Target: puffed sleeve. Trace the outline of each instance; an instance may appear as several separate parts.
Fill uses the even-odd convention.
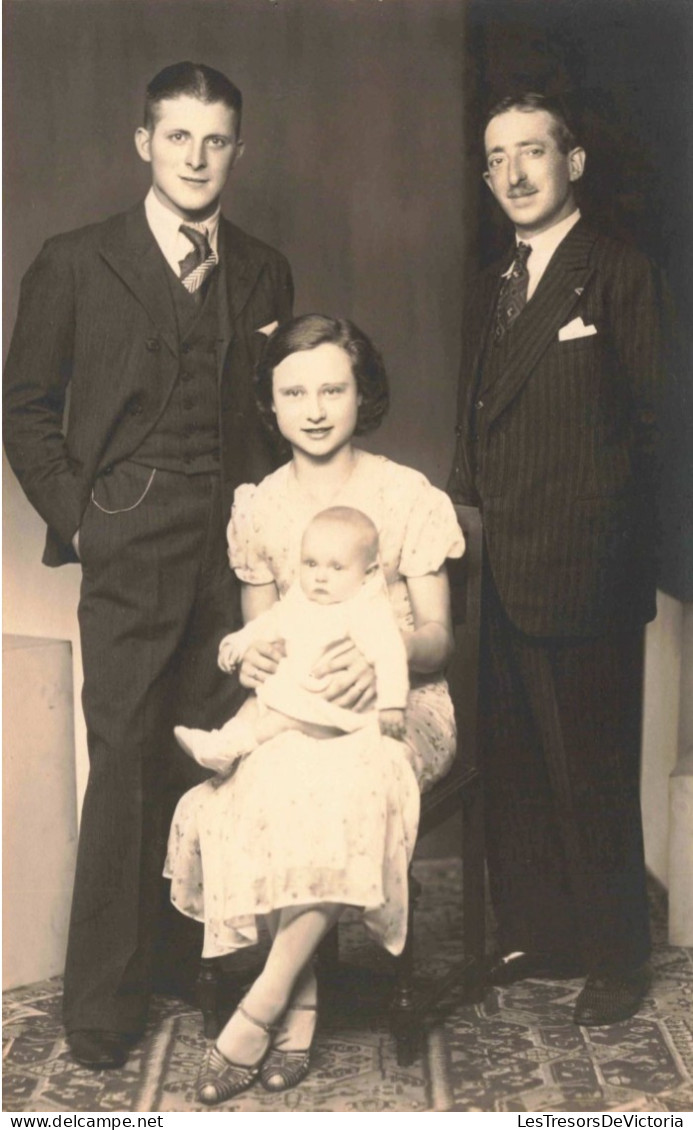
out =
[[[399,570],[403,576],[417,577],[436,572],[447,558],[459,558],[464,554],[465,546],[464,536],[459,527],[451,500],[447,495],[424,479],[415,494],[405,527]]]
[[[227,528],[228,553],[231,566],[240,580],[245,583],[258,585],[272,582],[274,577],[267,565],[263,552],[263,543],[259,513],[258,488],[253,484],[242,484],[235,490],[230,522]]]

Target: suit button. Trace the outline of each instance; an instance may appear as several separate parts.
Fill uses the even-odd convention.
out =
[[[455,427],[454,431],[456,436],[459,437],[463,436],[464,431],[463,427],[461,424],[457,424]]]
[[[146,339],[145,345],[148,352],[158,352],[160,349],[160,342],[158,338],[153,337]]]
[[[484,406],[484,402],[481,399],[476,402],[476,406],[477,410],[481,410]]]
[[[184,343],[181,344],[180,350],[182,354],[187,354],[191,351],[192,347],[189,343]]]
[[[102,475],[106,476],[111,474],[113,470],[113,466],[112,465],[108,465],[101,471]]]
[[[184,382],[189,382],[192,378],[192,373],[188,371],[183,371],[181,374],[181,380]]]

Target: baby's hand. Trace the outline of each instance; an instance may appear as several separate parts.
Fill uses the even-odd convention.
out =
[[[219,644],[218,655],[218,665],[220,669],[226,673],[232,673],[238,665],[239,661],[236,651],[235,642],[235,637],[238,633],[233,633],[224,637]]]
[[[396,740],[403,741],[405,734],[405,710],[397,708],[391,708],[379,711],[379,727],[382,734],[390,737]]]

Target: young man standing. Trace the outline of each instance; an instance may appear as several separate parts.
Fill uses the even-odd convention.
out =
[[[152,185],[145,201],[131,211],[48,241],[23,280],[18,317],[5,371],[4,436],[8,458],[28,498],[47,523],[46,565],[81,560],[82,582],[79,613],[84,669],[83,701],[91,767],[82,816],[65,976],[64,1021],[74,1059],[92,1068],[119,1066],[144,1027],[154,974],[166,968],[169,935],[161,928],[167,902],[161,877],[170,817],[178,796],[200,778],[172,740],[172,725],[217,727],[241,701],[238,683],[215,668],[218,641],[239,626],[238,594],[226,555],[225,533],[234,487],[242,481],[258,481],[273,465],[255,406],[251,373],[268,331],[292,314],[292,279],[285,257],[241,231],[220,215],[220,195],[241,152],[241,92],[222,74],[204,65],[182,62],[163,69],[147,87],[144,124],[134,135],[138,154],[151,167]],[[180,943],[199,955],[197,934]],[[171,911],[171,929],[185,930]]]
[[[529,94],[500,103],[489,115],[485,135],[487,185],[516,230],[512,255],[477,279],[463,327],[464,355],[460,383],[457,451],[449,488],[454,499],[481,507],[485,532],[481,694],[482,746],[490,880],[501,951],[490,971],[491,981],[506,984],[523,976],[588,976],[573,1013],[576,1024],[605,1025],[633,1016],[646,993],[649,938],[639,794],[639,759],[643,626],[655,613],[654,555],[655,411],[661,374],[658,286],[651,264],[636,249],[594,231],[581,217],[574,191],[587,159],[557,101]]]

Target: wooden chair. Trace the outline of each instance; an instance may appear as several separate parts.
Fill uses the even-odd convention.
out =
[[[433,985],[423,989],[414,982],[415,906],[420,890],[418,882],[410,875],[409,926],[405,951],[393,961],[395,975],[390,1012],[390,1027],[396,1042],[398,1064],[405,1067],[416,1059],[426,1018],[441,998],[455,989],[467,1000],[478,1000],[483,994],[482,972],[485,947],[485,862],[481,786],[477,756],[477,705],[482,553],[482,530],[479,510],[457,504],[455,510],[467,544],[464,558],[448,562],[451,586],[456,649],[448,669],[448,681],[455,706],[458,728],[458,751],[452,767],[447,776],[422,796],[419,838],[456,813],[461,816],[460,842],[462,863],[463,958]],[[219,997],[220,977],[218,962],[202,959],[198,981],[198,998],[207,1038],[215,1038],[221,1026]],[[336,927],[320,946],[319,961],[320,975],[329,981],[334,978],[339,967],[338,931]]]

